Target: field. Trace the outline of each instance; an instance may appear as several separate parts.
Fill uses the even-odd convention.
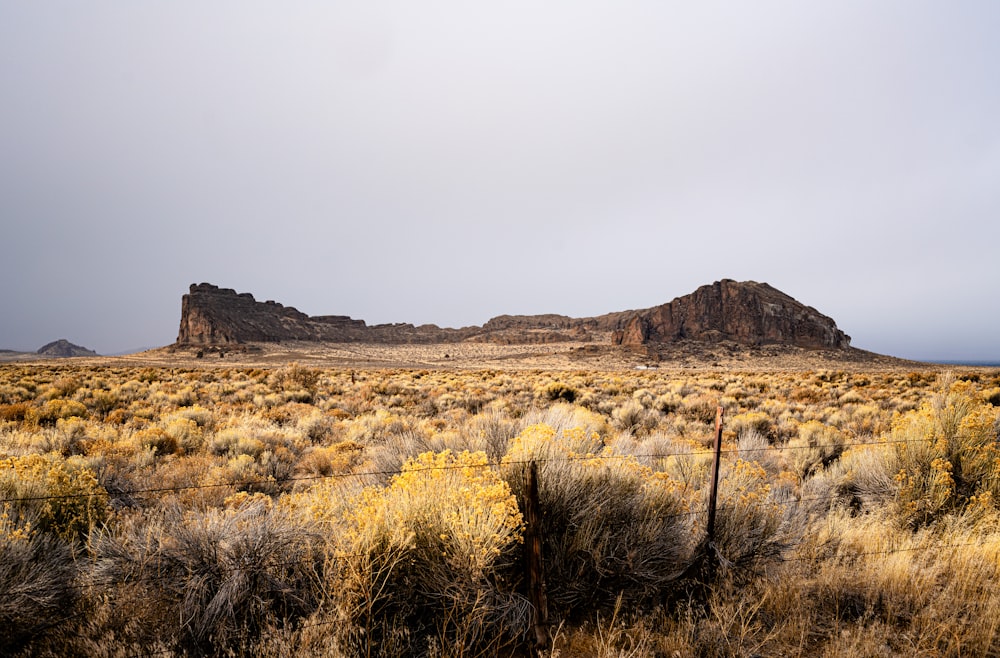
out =
[[[5,364],[0,375],[0,655],[29,656],[650,656],[1000,656],[1000,420],[1000,371],[854,363],[837,368],[824,356],[754,361],[730,350],[707,362],[589,353],[585,346],[522,355],[517,347],[437,347],[305,356],[296,363],[281,363],[282,350],[237,354],[150,353],[140,359]],[[706,540],[716,412],[724,408],[718,503],[713,541]],[[542,586],[532,586],[527,554],[541,555]],[[530,470],[537,472],[537,496],[530,495]],[[536,613],[542,594],[547,623]]]

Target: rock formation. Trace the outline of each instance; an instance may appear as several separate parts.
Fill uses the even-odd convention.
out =
[[[472,341],[517,344],[562,342],[605,342],[628,347],[688,340],[717,342],[726,340],[746,345],[782,344],[815,349],[848,349],[850,340],[831,319],[764,283],[723,280],[651,309],[617,312],[590,318],[575,318],[552,314],[528,316],[501,315],[481,326],[452,329],[431,325],[391,324],[368,326],[364,321],[336,315],[311,316],[273,301],[259,302],[250,294],[205,283],[192,285],[183,299],[178,344],[197,345],[226,345],[238,343],[288,341],[359,342],[391,344],[402,343],[445,343]]]
[[[177,340],[178,344],[215,345],[250,342],[309,341],[395,343],[427,343],[450,342],[467,338],[471,332],[462,330],[444,329],[431,325],[416,327],[409,324],[367,325],[364,320],[356,320],[346,316],[332,315],[310,317],[294,308],[273,301],[257,302],[251,293],[238,293],[234,290],[203,283],[191,285],[189,293],[183,296],[180,328]]]
[[[732,281],[727,279],[700,287],[695,292],[654,308],[632,313],[613,333],[612,343],[623,345],[636,345],[671,342],[684,339],[713,342],[727,340],[746,345],[781,344],[813,349],[847,349],[851,338],[839,330],[832,319],[801,303],[765,283]]]

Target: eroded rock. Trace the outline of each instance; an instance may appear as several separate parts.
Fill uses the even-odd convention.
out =
[[[612,343],[623,345],[642,345],[650,343],[666,343],[682,340],[695,340],[707,342],[731,341],[744,345],[791,345],[814,349],[848,349],[851,338],[837,328],[833,320],[765,283],[732,281],[727,279],[700,287],[694,292],[663,305],[631,314],[613,333]]]
[[[601,342],[627,346],[636,346],[690,340],[716,343],[726,341],[753,346],[773,344],[815,348],[848,349],[850,340],[831,319],[764,283],[722,280],[663,305],[643,310],[617,312],[590,318],[574,318],[553,314],[525,316],[499,315],[480,327],[455,329],[400,323],[369,326],[362,320],[340,315],[311,316],[274,301],[257,302],[252,295],[205,283],[192,285],[183,299],[178,344],[201,345],[291,341],[358,342],[393,344],[419,343],[424,344],[470,341],[506,344],[539,344],[557,342]]]

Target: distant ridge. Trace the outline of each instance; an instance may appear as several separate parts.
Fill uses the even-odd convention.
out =
[[[666,344],[682,341],[717,342],[728,341],[748,346],[783,345],[814,349],[849,350],[851,340],[831,319],[765,283],[724,279],[657,307],[633,311],[622,311],[589,318],[575,318],[554,314],[495,317],[480,327],[442,328],[435,325],[389,324],[369,326],[362,320],[339,315],[311,316],[274,301],[257,302],[251,293],[241,293],[207,283],[193,284],[183,297],[177,345],[226,345],[260,342],[307,341],[340,343],[423,344],[467,342],[489,342],[501,344],[521,344],[567,342],[590,342],[630,346]]]

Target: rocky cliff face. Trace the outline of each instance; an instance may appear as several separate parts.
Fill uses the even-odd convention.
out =
[[[273,301],[257,302],[252,295],[205,283],[192,285],[183,299],[178,344],[219,345],[250,342],[301,341],[396,343],[444,343],[471,341],[516,344],[599,341],[628,346],[675,342],[679,340],[714,341],[728,340],[747,345],[781,344],[812,348],[847,348],[850,340],[832,320],[764,283],[722,280],[667,304],[646,310],[618,312],[591,318],[573,318],[553,314],[529,316],[497,316],[481,327],[450,329],[429,325],[393,324],[372,326],[346,316],[311,316]]]
[[[764,283],[723,280],[699,288],[692,294],[678,298],[667,304],[634,313],[620,319],[612,337],[613,344],[634,345],[671,342],[684,339],[713,342],[727,340],[746,345],[782,344],[814,349],[847,349],[851,338],[839,330],[832,319]]]
[[[471,332],[463,330],[444,329],[431,325],[418,327],[408,324],[397,324],[368,326],[364,321],[336,315],[311,316],[273,301],[257,302],[251,293],[238,293],[234,290],[203,283],[191,285],[189,293],[183,296],[180,327],[177,342],[181,344],[204,345],[219,345],[249,342],[276,342],[293,340],[337,342],[416,343],[452,342],[466,338]]]

